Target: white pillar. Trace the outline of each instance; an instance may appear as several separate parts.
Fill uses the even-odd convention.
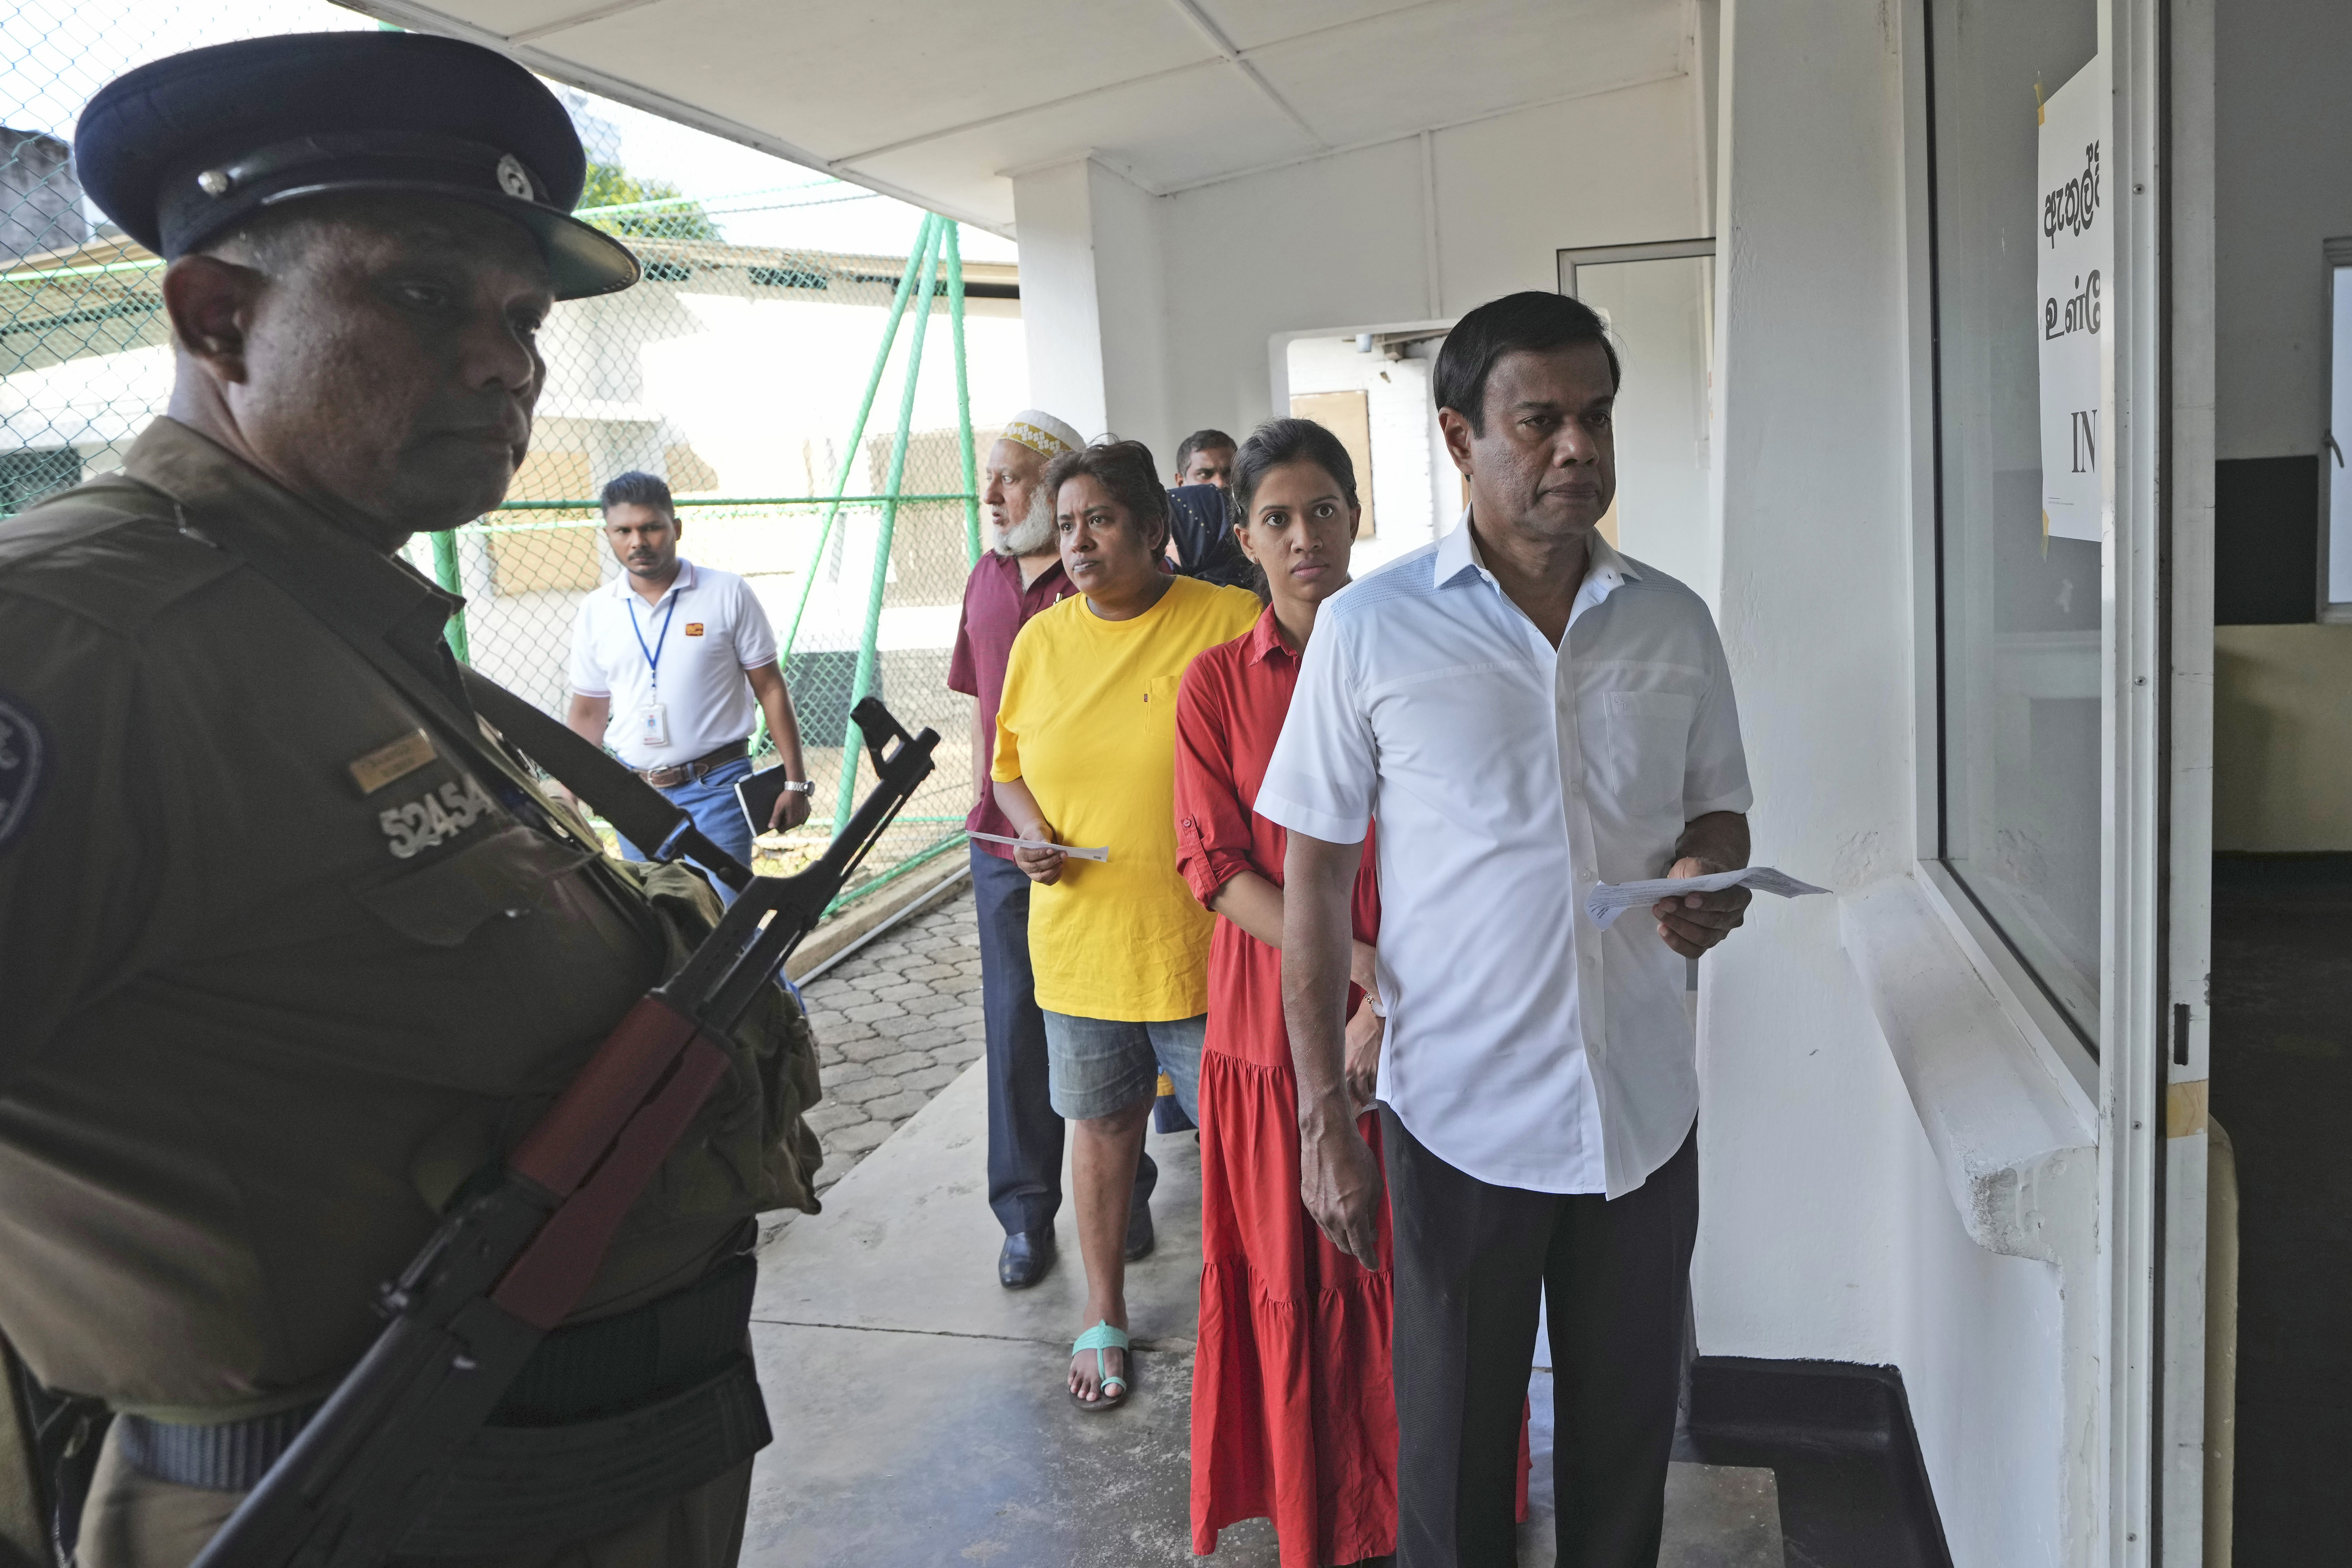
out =
[[[1097,268],[1087,160],[1081,159],[1018,175],[1014,180],[1015,228],[1020,247],[1023,320],[1033,405],[1056,416],[1089,437],[1106,426],[1101,329],[1097,291]]]
[[[1023,311],[1032,405],[1068,422],[1089,438],[1107,431],[1149,443],[1165,468],[1180,432],[1167,405],[1167,310],[1160,226],[1163,201],[1090,157],[1024,173],[1014,177],[1015,227],[1021,248]]]

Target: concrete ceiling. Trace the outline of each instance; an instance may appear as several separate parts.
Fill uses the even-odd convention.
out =
[[[779,0],[343,0],[400,26],[472,38],[504,49],[538,71],[1010,235],[1013,174],[1089,154],[1155,194],[1679,73],[1685,63],[1685,0],[859,0],[826,5]]]

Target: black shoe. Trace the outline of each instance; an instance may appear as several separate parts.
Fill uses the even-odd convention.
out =
[[[1007,1289],[1025,1289],[1037,1283],[1049,1270],[1055,1259],[1056,1249],[1055,1232],[1050,1226],[1039,1230],[1008,1234],[999,1258],[999,1283]]]
[[[1156,1245],[1156,1233],[1149,1204],[1149,1193],[1139,1188],[1131,1196],[1123,1256],[1127,1262],[1133,1263],[1150,1256]]]

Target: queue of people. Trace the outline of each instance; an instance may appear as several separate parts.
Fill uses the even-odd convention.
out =
[[[1684,965],[1742,923],[1745,890],[1680,897],[1602,933],[1575,906],[1581,882],[1700,875],[1746,864],[1748,790],[1727,668],[1707,610],[1688,589],[1619,554],[1596,531],[1615,490],[1610,417],[1621,371],[1603,322],[1577,300],[1529,292],[1475,310],[1448,336],[1434,376],[1441,426],[1469,495],[1459,526],[1346,592],[1360,510],[1353,464],[1336,436],[1306,419],[1278,419],[1203,461],[1194,437],[1174,477],[1227,491],[1225,532],[1259,594],[1218,587],[1168,542],[1188,487],[1164,491],[1137,443],[1077,446],[1068,426],[1033,413],[1014,423],[1054,445],[992,456],[990,501],[999,552],[973,573],[957,687],[1000,695],[973,818],[1003,824],[1029,906],[1019,931],[1010,876],[982,906],[992,1073],[991,1197],[1000,1202],[999,1147],[1028,1146],[1032,1205],[1003,1201],[1003,1283],[1026,1286],[1051,1267],[1061,1119],[1076,1121],[1072,1167],[1088,1300],[1067,1379],[1074,1404],[1102,1415],[1130,1396],[1122,1247],[1149,1219],[1135,1176],[1154,1081],[1164,1074],[1201,1132],[1203,1263],[1192,1389],[1192,1547],[1206,1554],[1234,1521],[1270,1517],[1287,1568],[1389,1559],[1415,1567],[1510,1562],[1527,1487],[1526,1399],[1539,1306],[1550,1302],[1559,1562],[1654,1563],[1681,1373],[1697,1201],[1695,1050],[1681,1000]],[[1022,1112],[1008,1091],[1017,1051],[1032,1094]],[[1044,1047],[1013,1044],[1023,1005]]]

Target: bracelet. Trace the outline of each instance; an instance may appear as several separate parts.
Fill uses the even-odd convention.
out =
[[[785,781],[777,785],[781,791],[809,795],[813,795],[814,785],[813,781],[803,780],[800,781]]]

